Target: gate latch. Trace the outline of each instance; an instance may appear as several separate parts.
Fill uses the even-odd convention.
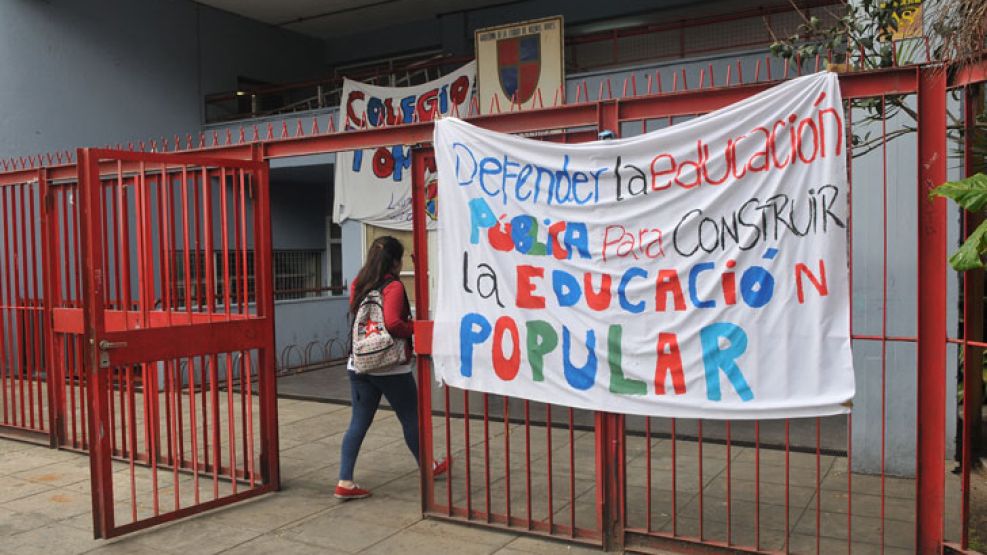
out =
[[[101,340],[98,345],[100,353],[99,354],[99,365],[101,369],[106,369],[110,367],[109,351],[115,349],[124,348],[128,346],[127,342],[111,342],[107,340]]]

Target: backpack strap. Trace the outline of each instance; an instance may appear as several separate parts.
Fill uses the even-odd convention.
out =
[[[391,283],[398,281],[396,278],[390,277],[386,277],[377,289],[379,291],[383,294],[383,290]]]

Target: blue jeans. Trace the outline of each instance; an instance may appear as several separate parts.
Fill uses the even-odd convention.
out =
[[[352,407],[351,420],[343,439],[341,451],[340,480],[352,480],[355,466],[361,445],[377,411],[382,394],[388,400],[402,426],[405,442],[417,461],[419,455],[417,397],[417,386],[411,372],[395,375],[375,376],[348,371],[351,388]]]

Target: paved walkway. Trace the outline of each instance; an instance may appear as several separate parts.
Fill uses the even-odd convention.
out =
[[[595,550],[562,544],[421,518],[416,473],[411,455],[405,451],[403,461],[392,455],[402,443],[399,424],[391,411],[381,411],[367,439],[358,468],[358,481],[375,492],[370,499],[342,503],[331,496],[331,486],[335,483],[341,437],[348,420],[348,406],[288,400],[280,400],[283,491],[111,541],[93,540],[88,458],[82,455],[0,438],[0,554],[141,553],[209,554],[214,553],[398,553],[402,555],[447,553],[517,555],[529,553],[599,553]],[[377,465],[385,452],[389,461]]]
[[[49,555],[92,552],[155,553],[399,553],[403,555],[446,553],[513,554],[536,553],[594,553],[598,550],[421,518],[417,472],[393,412],[381,410],[366,440],[357,469],[357,481],[375,493],[370,499],[341,503],[330,495],[338,470],[339,447],[350,415],[348,405],[281,399],[279,409],[283,491],[111,541],[93,541],[88,459],[84,455],[0,439],[0,553]],[[759,489],[755,485],[754,450],[737,446],[730,452],[734,542],[753,543],[754,493],[759,490],[762,548],[781,549],[788,527],[793,551],[815,552],[815,532],[819,530],[822,552],[847,552],[847,473],[846,458],[792,453],[786,479],[785,452],[761,449]],[[697,516],[702,505],[707,539],[725,538],[726,456],[723,445],[706,444],[700,459],[693,441],[679,440],[676,457],[667,439],[654,438],[651,443],[653,506],[650,529],[699,535]],[[436,498],[445,499],[450,486],[455,505],[461,506],[468,490],[476,508],[483,497],[483,434],[490,436],[492,509],[500,514],[508,487],[516,516],[524,501],[524,480],[516,479],[504,485],[503,445],[511,444],[511,475],[522,476],[526,437],[520,425],[492,425],[485,431],[482,421],[472,420],[470,442],[461,437],[464,420],[453,418],[450,433],[456,465],[452,480],[436,483]],[[883,484],[886,496],[885,519],[881,521],[881,482],[878,477],[853,474],[853,553],[879,552],[882,527],[886,553],[908,553],[914,537],[914,481],[888,477]],[[554,429],[553,443],[557,523],[568,523],[570,506],[578,526],[593,528],[595,521],[594,456],[592,432],[576,430],[570,452],[567,429]],[[627,448],[628,526],[646,529],[646,440],[629,436]],[[535,490],[544,493],[544,463],[549,452],[537,438],[530,445]],[[128,465],[120,464],[114,477],[115,499],[128,514],[131,483]],[[958,486],[955,475],[947,474],[947,529],[955,530]],[[464,446],[470,444],[473,486],[464,484]],[[440,452],[446,431],[443,417],[432,419]],[[675,480],[672,468],[678,468],[677,507],[672,509],[668,480]],[[534,515],[547,515],[544,498],[534,498]],[[704,472],[702,489],[692,477],[701,459]],[[162,510],[168,501],[168,482],[161,478]],[[137,499],[142,518],[148,515],[147,500]],[[138,490],[147,494],[146,478],[138,477]],[[570,463],[575,468],[573,485],[567,479]],[[786,495],[792,513],[785,519]]]

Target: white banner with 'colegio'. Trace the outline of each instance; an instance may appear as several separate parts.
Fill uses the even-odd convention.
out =
[[[412,230],[411,187],[411,147],[406,144],[336,153],[333,221],[339,223],[349,219],[389,229]],[[375,86],[345,78],[341,96],[340,117],[343,130],[375,128],[430,121],[442,115],[466,115],[470,110],[476,71],[476,62],[471,62],[438,79],[419,85],[404,87]],[[435,190],[426,191],[429,210],[434,210]],[[429,226],[435,228],[435,212],[430,211]]]

